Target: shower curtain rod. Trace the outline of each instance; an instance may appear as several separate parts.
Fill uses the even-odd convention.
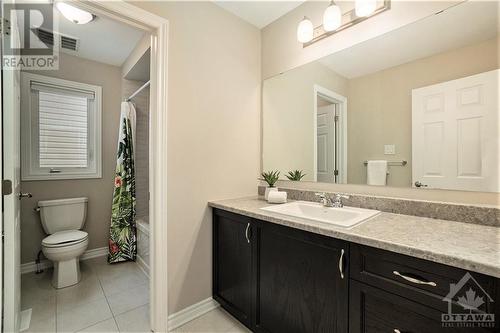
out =
[[[146,83],[139,88],[128,98],[125,100],[128,102],[132,99],[138,94],[145,88],[149,86],[150,85],[150,81],[149,79]]]

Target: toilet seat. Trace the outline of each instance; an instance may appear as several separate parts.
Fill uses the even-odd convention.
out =
[[[59,231],[46,237],[42,240],[42,246],[49,248],[53,248],[64,247],[75,245],[84,242],[88,240],[88,233],[80,230],[67,230],[63,231]]]

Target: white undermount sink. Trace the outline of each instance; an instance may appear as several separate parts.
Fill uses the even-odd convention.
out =
[[[343,206],[342,208],[326,207],[319,203],[303,201],[296,201],[288,203],[264,207],[260,209],[284,215],[301,218],[324,223],[347,228],[353,227],[365,221],[370,218],[380,214],[380,211],[375,210]]]

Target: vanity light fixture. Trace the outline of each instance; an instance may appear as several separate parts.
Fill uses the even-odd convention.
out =
[[[91,13],[63,2],[57,2],[56,5],[57,8],[65,18],[72,22],[76,24],[86,24],[90,22],[95,19],[95,15]]]
[[[342,14],[339,6],[336,5],[333,0],[332,0],[330,4],[326,9],[323,16],[323,26],[324,30],[329,32],[337,29],[341,26]]]
[[[323,16],[323,24],[320,26],[315,28],[310,20],[306,16],[299,24],[297,30],[297,40],[306,47],[316,42],[333,34],[341,31],[365,20],[378,14],[390,9],[391,0],[355,0],[353,9],[344,13],[343,13],[338,5],[332,0],[329,5],[325,10]]]
[[[312,23],[308,18],[304,16],[303,20],[299,23],[297,30],[297,37],[298,41],[302,43],[306,43],[312,40],[313,38],[313,34],[314,28]]]
[[[374,13],[376,9],[376,0],[356,0],[355,3],[355,10],[356,16],[361,17],[366,17]]]

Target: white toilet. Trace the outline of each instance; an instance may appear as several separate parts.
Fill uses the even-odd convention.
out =
[[[88,233],[80,230],[83,228],[86,218],[88,198],[71,198],[65,199],[39,201],[38,203],[42,225],[45,232],[50,235],[42,239],[42,250],[46,258],[52,261],[54,265],[52,284],[55,288],[62,288],[77,284],[80,280],[80,275],[79,258],[87,248],[88,244]]]

